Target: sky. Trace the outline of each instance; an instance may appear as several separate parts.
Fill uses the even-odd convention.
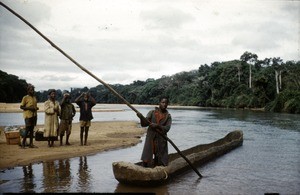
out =
[[[238,59],[246,51],[257,54],[258,59],[280,57],[283,61],[300,60],[300,1],[277,0],[180,0],[39,0],[0,0],[5,4],[24,18],[56,45],[83,67],[108,84],[129,84],[139,80],[144,81],[150,78],[158,79],[164,76],[170,76],[183,71],[197,70],[201,65]],[[101,83],[83,71],[77,66],[53,47],[27,25],[0,5],[0,70],[17,76],[34,85],[37,91],[50,89],[50,88],[66,90],[79,87],[95,87]]]

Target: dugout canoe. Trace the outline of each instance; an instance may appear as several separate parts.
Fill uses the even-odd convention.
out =
[[[151,186],[160,185],[165,183],[175,176],[192,168],[187,163],[178,153],[169,154],[169,163],[167,167],[161,166],[157,166],[153,168],[148,168],[142,167],[140,162],[138,163],[133,163],[121,161],[112,163],[113,171],[115,179],[124,184],[143,186]],[[229,133],[224,137],[214,142],[207,144],[198,145],[194,147],[187,149],[182,152],[189,160],[194,166],[199,166],[228,152],[235,148],[240,147],[243,143],[243,131],[237,130]]]

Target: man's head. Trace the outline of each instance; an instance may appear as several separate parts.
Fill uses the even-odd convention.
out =
[[[83,97],[84,99],[84,101],[88,101],[89,97],[89,93],[84,93]]]
[[[66,102],[69,102],[70,100],[70,94],[68,93],[64,93],[63,95],[65,99]]]
[[[160,98],[159,101],[159,108],[163,111],[165,111],[167,109],[169,102],[169,98],[164,96]]]
[[[54,89],[50,89],[48,93],[49,97],[49,99],[54,100],[55,100],[56,96],[56,90]]]
[[[35,91],[34,90],[34,86],[32,84],[28,84],[27,89],[27,93],[30,95],[34,95]]]

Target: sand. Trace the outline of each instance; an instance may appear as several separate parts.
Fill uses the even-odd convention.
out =
[[[72,128],[72,132],[69,140],[71,144],[70,146],[65,145],[65,135],[64,137],[62,146],[61,147],[59,141],[55,141],[54,146],[49,148],[47,141],[33,141],[37,148],[31,148],[21,149],[19,145],[7,145],[5,134],[3,130],[5,128],[0,126],[0,170],[21,166],[28,165],[32,163],[37,163],[52,160],[62,159],[86,155],[89,155],[105,151],[133,146],[141,142],[141,137],[146,131],[145,129],[140,127],[136,122],[130,121],[112,121],[102,122],[92,121],[92,123],[89,132],[88,142],[86,146],[80,146],[80,130],[79,123],[73,123]],[[0,112],[20,112],[19,104],[10,104],[0,103]],[[44,125],[39,125],[35,128],[42,128]],[[42,106],[41,106],[39,111],[43,111]]]

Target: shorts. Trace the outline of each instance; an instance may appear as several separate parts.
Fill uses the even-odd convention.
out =
[[[64,136],[65,131],[66,133],[66,135],[70,135],[71,134],[72,124],[72,120],[62,120],[60,121],[59,130],[59,135]]]
[[[82,121],[81,119],[80,123],[80,127],[87,127],[91,126],[91,121],[90,120],[88,121]]]
[[[30,118],[25,118],[25,126],[36,126],[37,120],[37,116],[34,116]]]

